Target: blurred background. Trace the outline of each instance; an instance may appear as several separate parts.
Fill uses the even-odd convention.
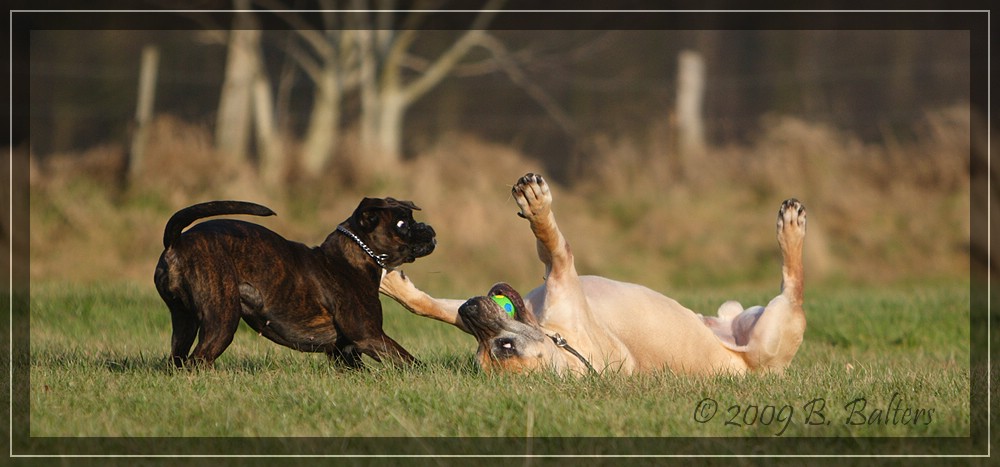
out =
[[[232,24],[215,24],[188,12],[201,30],[32,30],[30,46],[30,273],[32,281],[136,282],[150,287],[165,222],[176,209],[211,199],[245,199],[270,206],[279,216],[258,221],[290,239],[316,246],[350,213],[363,195],[408,198],[424,209],[417,216],[440,233],[437,252],[403,269],[431,294],[473,295],[503,279],[524,290],[540,283],[542,272],[526,222],[516,217],[509,187],[528,171],[544,173],[554,185],[555,213],[576,254],[580,271],[641,283],[659,290],[713,285],[779,286],[780,257],[774,235],[774,215],[783,198],[798,197],[809,209],[806,265],[808,280],[832,283],[968,280],[971,267],[987,269],[986,242],[971,225],[970,188],[972,169],[986,165],[986,148],[973,147],[969,132],[986,120],[970,111],[970,34],[960,30],[488,30],[501,13],[469,14],[460,29],[421,30],[435,18],[417,13],[304,13],[263,11],[232,15]],[[277,1],[253,3],[268,10],[287,8]]]

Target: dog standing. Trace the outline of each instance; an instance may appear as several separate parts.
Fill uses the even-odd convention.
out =
[[[530,173],[517,181],[512,194],[520,209],[519,215],[528,220],[537,242],[537,253],[545,268],[545,283],[523,297],[508,284],[498,283],[485,295],[464,301],[434,298],[416,288],[406,276],[393,270],[382,280],[381,290],[414,313],[449,323],[476,337],[478,343],[477,360],[483,370],[521,371],[549,369],[562,373],[618,371],[628,373],[668,369],[678,373],[709,374],[721,373],[742,374],[750,371],[783,372],[801,345],[806,323],[803,307],[803,274],[802,251],[806,227],[806,208],[794,198],[783,202],[777,214],[777,238],[783,257],[781,293],[766,305],[745,309],[734,301],[724,303],[715,318],[699,315],[669,298],[643,286],[610,280],[602,277],[577,275],[572,250],[554,220],[550,188],[542,177]]]
[[[325,352],[332,360],[353,368],[360,367],[362,353],[378,360],[387,359],[395,363],[413,363],[416,359],[382,330],[383,319],[378,289],[383,272],[432,253],[436,243],[433,227],[413,220],[412,211],[420,209],[411,202],[366,197],[349,217],[316,248],[290,241],[257,224],[229,219],[204,221],[182,234],[184,228],[199,219],[212,216],[241,214],[260,216],[274,215],[273,211],[258,204],[235,201],[216,201],[199,204],[177,211],[165,225],[164,246],[154,276],[155,287],[170,310],[172,320],[171,359],[178,368],[190,363],[210,366],[231,343],[241,318],[258,333],[274,342],[303,352]],[[192,354],[188,353],[197,336],[199,341]]]

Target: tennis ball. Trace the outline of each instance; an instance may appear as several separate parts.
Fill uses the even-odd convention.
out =
[[[494,295],[490,298],[501,307],[506,313],[510,318],[515,318],[516,314],[514,306],[510,299],[503,295]]]

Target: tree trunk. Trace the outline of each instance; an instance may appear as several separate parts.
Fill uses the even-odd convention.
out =
[[[237,25],[230,33],[229,49],[224,82],[218,111],[215,136],[216,146],[224,157],[237,161],[245,161],[251,124],[251,107],[252,89],[257,68],[255,52],[259,48],[260,31],[239,28],[245,25],[248,19],[237,20]],[[239,17],[244,17],[246,13],[238,13]]]
[[[276,128],[275,117],[272,101],[272,95],[269,83],[263,71],[263,66],[259,66],[254,82],[253,104],[259,155],[259,172],[262,180],[267,187],[278,187],[284,178],[285,167],[283,150],[279,133]]]
[[[404,29],[393,35],[383,31],[378,37],[380,43],[375,45],[376,37],[370,32],[359,31],[362,110],[361,125],[361,145],[365,158],[370,161],[376,170],[390,168],[401,159],[403,147],[403,124],[406,110],[413,104],[442,82],[473,46],[480,45],[485,35],[483,31],[495,15],[503,0],[491,0],[477,16],[470,28],[464,32],[417,77],[405,83],[402,75],[403,62],[409,48],[416,41],[417,33],[415,29]]]
[[[372,165],[379,170],[392,168],[399,159],[402,153],[402,141],[403,123],[408,104],[402,93],[387,90],[381,97],[375,133],[376,137],[375,143],[368,155],[371,159]]]
[[[920,61],[920,47],[917,36],[911,31],[895,31],[892,36],[893,42],[891,46],[893,51],[892,57],[889,62],[889,92],[887,98],[887,107],[903,112],[914,111],[913,106],[915,91],[914,65]]]
[[[317,90],[302,153],[302,170],[307,177],[318,177],[328,165],[339,139],[340,111],[340,105],[341,95],[339,86],[337,70],[330,64],[323,68],[321,79],[317,84]]]
[[[359,30],[355,33],[359,50],[359,62],[361,110],[359,134],[360,146],[363,153],[373,152],[379,138],[377,129],[379,124],[381,108],[379,86],[378,82],[379,78],[376,74],[375,37],[372,31]]]
[[[702,106],[705,84],[705,70],[704,61],[699,53],[691,51],[682,51],[679,56],[678,84],[676,109],[678,137],[678,148],[683,158],[702,153],[705,147],[704,133],[702,119]]]
[[[144,159],[145,150],[148,138],[149,124],[153,114],[153,107],[155,99],[155,87],[159,58],[159,49],[154,46],[145,46],[142,52],[140,76],[139,96],[136,114],[135,128],[128,161],[128,179],[132,180],[141,171]]]

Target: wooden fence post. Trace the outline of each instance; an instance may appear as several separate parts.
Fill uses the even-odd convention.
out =
[[[702,105],[705,88],[705,65],[702,56],[697,52],[686,50],[680,53],[678,58],[677,97],[676,106],[678,149],[684,160],[693,155],[697,155],[703,152],[705,148],[705,141],[702,117]]]
[[[138,98],[135,120],[135,130],[132,137],[128,163],[128,179],[131,180],[141,171],[144,160],[150,122],[152,117],[155,98],[155,89],[158,71],[159,51],[157,46],[145,46],[142,51]]]

